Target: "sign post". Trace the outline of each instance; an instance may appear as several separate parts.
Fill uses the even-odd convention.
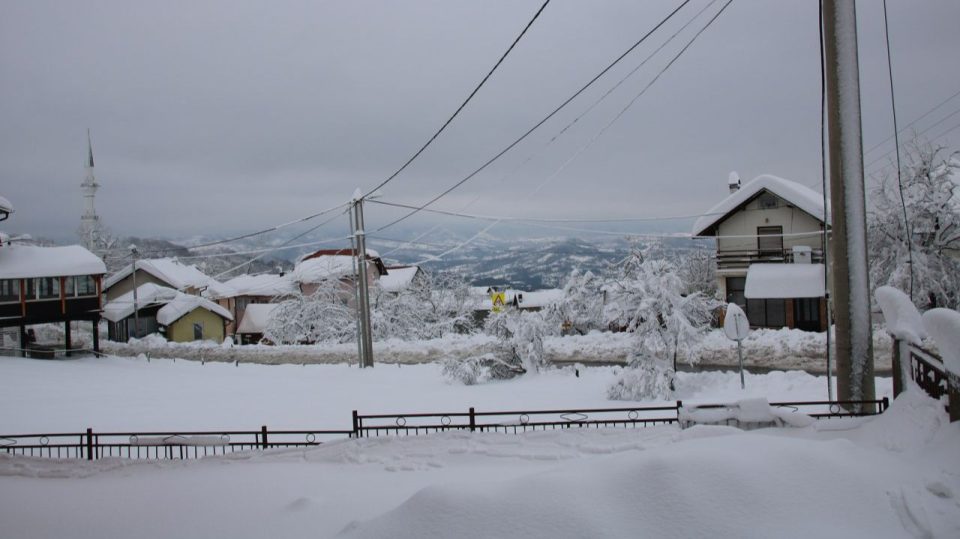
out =
[[[742,347],[742,340],[745,339],[749,332],[749,322],[743,310],[736,303],[731,303],[727,305],[723,328],[725,334],[728,338],[737,342],[738,348],[739,365],[741,388],[745,389]]]

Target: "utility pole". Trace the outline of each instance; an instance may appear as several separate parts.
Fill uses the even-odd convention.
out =
[[[140,328],[138,306],[138,295],[136,279],[136,274],[137,268],[136,264],[139,255],[139,251],[135,245],[131,244],[129,248],[132,256],[132,272],[131,272],[133,291],[133,305],[135,325],[134,332],[134,338],[140,338]]]
[[[355,254],[358,271],[357,285],[359,290],[358,297],[358,310],[360,329],[358,337],[360,345],[360,364],[361,368],[374,366],[372,348],[372,336],[370,318],[369,293],[367,274],[366,251],[363,212],[363,198],[359,188],[354,194],[352,202],[352,218],[354,233]]]
[[[866,219],[862,146],[856,16],[854,0],[823,0],[822,22],[824,34],[825,76],[827,99],[828,133],[833,238],[830,244],[831,250],[833,300],[836,329],[836,357],[838,400],[874,400],[875,391],[866,237]]]

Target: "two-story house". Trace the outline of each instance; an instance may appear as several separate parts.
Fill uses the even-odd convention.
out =
[[[740,305],[746,312],[752,326],[774,328],[786,327],[814,331],[826,330],[825,269],[823,262],[825,217],[823,198],[821,194],[801,184],[770,175],[761,175],[742,186],[734,172],[729,183],[729,196],[702,215],[694,224],[692,235],[699,237],[716,237],[717,286],[728,302]]]

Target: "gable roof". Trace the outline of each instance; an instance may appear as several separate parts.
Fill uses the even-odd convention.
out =
[[[273,297],[294,294],[298,291],[296,284],[289,274],[282,276],[275,274],[250,275],[244,274],[236,277],[222,284],[220,288],[212,293],[204,295],[215,299],[242,296],[264,296]]]
[[[203,273],[193,265],[186,265],[173,258],[162,258],[158,259],[150,259],[136,260],[137,269],[148,273],[173,288],[180,290],[191,288],[203,289],[209,287],[218,287],[222,284]],[[109,277],[104,281],[103,288],[107,289],[129,276],[132,272],[132,262]]]
[[[400,266],[396,267],[388,267],[386,275],[382,275],[378,281],[383,290],[387,292],[399,292],[409,288],[417,274],[423,272],[419,266]]]
[[[203,297],[186,294],[178,292],[176,296],[157,312],[156,318],[158,323],[165,326],[169,326],[187,314],[198,308],[204,309],[218,315],[227,320],[234,320],[229,311],[217,304]]]
[[[14,279],[40,277],[50,277],[92,275],[102,275],[106,273],[106,268],[102,260],[84,247],[77,245],[54,247],[45,247],[25,245],[4,245],[0,250],[0,279]]]
[[[158,305],[164,305],[175,298],[179,292],[171,288],[162,286],[152,283],[146,283],[137,287],[137,306],[139,310]],[[113,322],[118,322],[134,314],[134,307],[133,290],[119,296],[103,306],[103,318]]]
[[[692,236],[710,236],[715,235],[715,227],[729,215],[740,208],[762,192],[767,191],[781,198],[822,223],[825,219],[824,212],[823,195],[801,184],[768,174],[763,174],[753,179],[706,212],[694,223]]]
[[[339,278],[353,273],[354,249],[339,249],[337,250],[322,250],[306,255],[299,260],[292,271],[293,280],[300,283],[317,283],[328,279]],[[378,269],[380,275],[386,275],[387,271],[377,252],[367,249],[367,260],[373,263]]]

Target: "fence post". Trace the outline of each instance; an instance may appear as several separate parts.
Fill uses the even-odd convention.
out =
[[[476,428],[475,411],[474,407],[470,407],[469,410],[469,420],[470,432],[474,432]]]
[[[261,437],[262,447],[264,450],[268,448],[268,443],[267,426],[263,425],[261,428]]]
[[[903,390],[904,386],[903,373],[901,365],[905,358],[901,358],[901,341],[897,339],[893,339],[892,348],[892,368],[893,390],[894,397],[897,397]],[[909,356],[905,359],[909,360]]]
[[[960,375],[955,374],[947,370],[947,385],[948,401],[949,419],[951,422],[960,421]]]
[[[886,411],[889,407],[889,398],[887,397],[883,397],[882,400],[882,405],[880,409],[880,413],[882,413]]]
[[[358,438],[360,437],[359,421],[358,414],[357,410],[352,410],[353,437]]]
[[[94,451],[93,441],[93,437],[92,428],[87,428],[86,433],[87,460],[94,460],[94,456],[93,449]]]
[[[684,427],[683,426],[681,422],[681,416],[680,412],[683,406],[682,404],[682,400],[677,400],[676,402],[677,424],[682,428]]]

